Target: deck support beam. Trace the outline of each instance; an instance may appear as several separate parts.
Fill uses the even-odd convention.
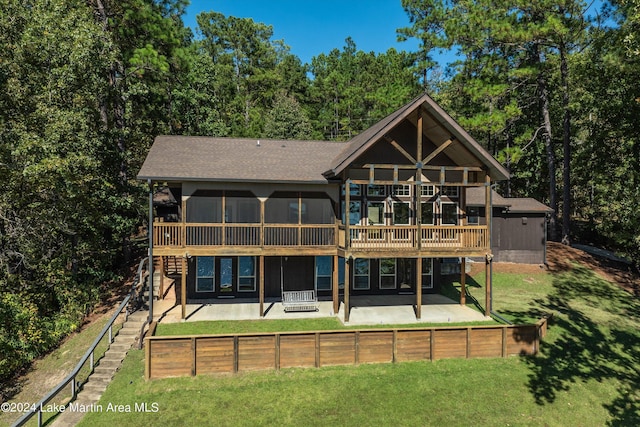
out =
[[[466,305],[466,257],[462,257],[461,264],[460,291],[460,305]]]
[[[264,317],[264,283],[265,279],[264,270],[264,256],[260,255],[259,258],[259,308],[260,312],[259,314],[261,318]],[[264,206],[264,204],[261,205]]]
[[[345,259],[345,274],[344,297],[344,322],[347,323],[349,322],[350,306],[349,299],[350,279],[351,265],[354,260],[350,257]]]
[[[333,313],[336,314],[339,312],[339,259],[338,255],[333,255],[333,264],[332,291]]]
[[[491,178],[489,173],[487,170],[485,177],[485,220],[488,227],[487,243],[488,251],[485,258],[485,285],[486,289],[485,310],[485,316],[489,317],[491,312],[492,307],[491,296],[492,296],[491,289],[491,264],[493,256],[492,253],[492,241],[491,237],[492,229],[492,210],[491,187]]]
[[[422,263],[423,257],[418,257],[416,261],[416,317],[417,321],[421,319],[422,302]]]
[[[186,320],[186,294],[187,294],[186,290],[187,282],[186,278],[187,274],[187,258],[186,254],[181,257],[181,316],[182,320]]]

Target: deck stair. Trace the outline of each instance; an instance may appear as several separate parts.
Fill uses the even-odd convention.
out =
[[[106,353],[99,361],[93,372],[80,390],[74,403],[81,407],[91,407],[90,405],[97,403],[115,374],[119,369],[126,355],[133,345],[137,343],[140,337],[140,332],[148,315],[148,311],[142,310],[138,310],[128,316],[127,320],[118,332]],[[57,417],[52,426],[59,427],[75,426],[84,416],[84,412],[65,411]]]

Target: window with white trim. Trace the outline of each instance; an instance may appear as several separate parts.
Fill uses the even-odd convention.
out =
[[[255,275],[256,268],[255,263],[256,258],[252,256],[240,256],[238,259],[238,291],[243,292],[254,292],[256,289],[256,273]]]
[[[315,272],[316,289],[320,291],[332,290],[332,267],[333,257],[329,256],[316,256],[315,261],[316,265]]]
[[[433,288],[433,258],[422,258],[422,289],[429,289]]]
[[[213,292],[215,289],[215,258],[211,256],[202,256],[196,258],[196,292]]]
[[[434,225],[434,206],[433,202],[422,202],[421,205],[421,223],[425,225]]]
[[[445,186],[441,188],[441,192],[440,192],[442,196],[447,196],[451,198],[455,198],[458,197],[458,187],[456,186]]]
[[[370,288],[369,280],[370,272],[370,259],[354,259],[354,275],[353,290],[366,290]]]
[[[435,195],[435,186],[431,185],[422,185],[421,190],[421,195],[426,197],[430,197]]]
[[[393,188],[393,195],[396,196],[410,196],[411,192],[411,185],[407,184],[403,184],[401,185],[394,185]]]
[[[393,225],[410,225],[410,207],[409,203],[405,202],[393,202]]]
[[[450,203],[443,202],[441,205],[441,225],[458,225],[458,211],[456,203]]]
[[[396,258],[381,258],[379,264],[379,271],[380,281],[379,285],[380,289],[396,289]]]
[[[384,225],[384,207],[385,203],[381,201],[376,201],[374,202],[367,202],[367,217],[369,225]]]

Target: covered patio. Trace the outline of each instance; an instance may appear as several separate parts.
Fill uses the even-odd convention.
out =
[[[487,321],[491,320],[479,311],[439,294],[424,294],[422,298],[422,315],[420,320],[416,320],[415,307],[415,295],[355,296],[350,297],[350,313],[348,325],[385,325],[437,323],[453,323]],[[340,302],[339,313],[333,311],[333,302],[329,299],[318,301],[318,311],[285,312],[281,299],[267,299],[264,304],[265,310],[264,317],[260,317],[259,301],[251,299],[211,299],[187,303],[185,321],[255,320],[266,319],[301,319],[329,317],[337,317],[344,324],[344,301]],[[182,322],[182,309],[172,285],[166,294],[164,300],[154,301],[154,317],[164,323]]]

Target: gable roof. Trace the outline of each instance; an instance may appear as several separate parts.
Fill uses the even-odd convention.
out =
[[[472,166],[464,164],[470,152],[481,164],[489,169],[492,180],[496,181],[508,179],[509,175],[508,171],[496,160],[429,96],[425,93],[394,112],[360,134],[350,140],[344,150],[334,158],[329,169],[325,172],[325,176],[334,176],[340,173],[373,145],[380,141],[389,132],[403,121],[422,108],[426,112],[430,119],[427,125],[429,129],[429,138],[437,147],[449,139],[455,138],[462,147],[457,148],[453,145],[446,150],[448,155],[454,160],[459,160],[459,165]]]
[[[494,190],[492,190],[492,203],[493,207],[502,207],[507,209],[511,213],[540,213],[553,212],[553,209],[538,201],[532,198],[506,198],[501,196]],[[485,207],[485,187],[468,187],[466,190],[466,202],[467,206],[474,206]]]
[[[139,180],[192,181],[259,182],[303,183],[327,184],[327,179],[321,174],[330,166],[330,162],[344,147],[345,143],[319,141],[263,140],[249,139],[181,136],[157,136],[137,176]]]

